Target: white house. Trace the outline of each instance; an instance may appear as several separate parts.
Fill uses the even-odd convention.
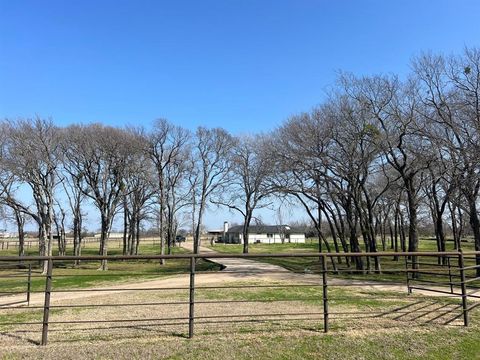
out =
[[[109,235],[109,239],[122,239],[123,237],[123,233],[121,233],[111,232]],[[99,238],[101,237],[101,233],[96,233],[95,235],[94,233],[94,238]]]
[[[305,234],[302,230],[291,227],[287,225],[253,225],[249,227],[248,243],[265,243],[269,244],[282,243],[305,243]],[[228,243],[243,244],[243,226],[241,225],[229,228],[227,223],[225,223],[223,241]]]
[[[0,238],[9,238],[13,237],[13,234],[10,233],[5,230],[1,230],[0,233]]]

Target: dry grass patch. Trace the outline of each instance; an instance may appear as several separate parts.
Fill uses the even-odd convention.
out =
[[[62,307],[53,309],[50,315],[49,342],[54,344],[96,341],[120,341],[159,338],[186,338],[188,329],[188,290],[151,291],[126,291],[92,295],[80,298],[64,300],[53,304],[70,305],[85,305],[79,308]],[[266,287],[256,288],[248,287],[229,289],[200,289],[196,290],[195,321],[195,331],[197,336],[244,335],[255,337],[269,333],[291,334],[306,333],[321,333],[323,325],[321,289],[317,287]],[[385,300],[381,300],[381,292],[372,293],[375,299],[370,299],[368,292],[360,288],[332,289],[329,293],[330,303],[330,328],[333,333],[347,333],[353,337],[366,331],[373,333],[383,332],[387,329],[423,328],[442,324],[459,314],[458,304],[444,299],[433,299],[385,292]],[[41,325],[4,325],[0,337],[0,345],[4,347],[29,346],[40,341]],[[42,321],[42,310],[11,310],[4,310],[2,321]],[[292,283],[259,281],[253,282],[240,281],[227,284],[238,286],[257,284],[262,285],[292,285]],[[461,324],[461,317],[450,322],[450,327]],[[219,299],[228,303],[218,303]],[[141,306],[128,304],[146,304]],[[223,282],[217,285],[228,285]]]

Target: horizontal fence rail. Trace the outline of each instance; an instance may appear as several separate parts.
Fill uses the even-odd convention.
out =
[[[222,253],[200,254],[104,256],[0,256],[0,311],[5,310],[11,313],[25,311],[41,311],[41,320],[8,321],[8,317],[1,317],[0,326],[41,326],[41,345],[46,345],[53,326],[65,324],[111,324],[111,328],[128,328],[125,323],[139,324],[143,327],[162,326],[186,326],[189,339],[195,335],[195,325],[216,325],[236,323],[274,323],[302,321],[316,323],[325,332],[329,331],[331,322],[341,319],[381,318],[387,316],[395,320],[428,318],[428,323],[443,318],[446,325],[462,318],[463,326],[469,326],[469,312],[480,304],[469,300],[480,299],[480,280],[477,262],[480,252],[451,251],[447,252],[387,252],[365,253],[293,253],[271,254],[228,254]],[[79,261],[83,263],[103,260],[111,262],[136,261],[153,261],[159,264],[160,260],[183,261],[184,269],[174,273],[160,272],[151,274],[138,271],[127,272],[123,274],[104,272],[76,275],[94,279],[100,277],[107,279],[126,275],[130,277],[148,275],[147,280],[152,280],[154,275],[187,275],[184,286],[144,286],[140,283],[134,287],[126,286],[58,288],[54,285],[55,280],[61,281],[74,275],[55,274],[55,270],[65,268],[65,263]],[[233,271],[228,269],[215,271],[225,274],[235,274],[254,276],[266,273],[275,274],[280,281],[283,274],[296,274],[300,282],[265,284],[199,284],[197,278],[214,270],[202,269],[199,264],[200,260],[221,263],[221,259],[273,260],[283,259],[309,259],[308,266],[304,273],[273,269],[269,270],[246,269]],[[372,301],[395,300],[399,297],[375,291],[390,286],[396,291],[402,287],[414,302],[392,309],[348,311],[342,308],[336,309],[342,302],[352,300],[349,296],[336,294],[335,289],[352,287],[374,289],[365,296]],[[168,316],[153,316],[146,318],[82,318],[74,320],[57,320],[53,312],[74,309],[142,308],[154,309],[166,306],[176,307]],[[84,300],[71,304],[52,303],[55,294],[83,293],[102,294],[121,294],[126,292],[151,294],[157,292],[179,292],[178,299],[158,301],[154,298],[143,302],[123,300],[106,303],[87,304]],[[227,306],[238,304],[267,304],[308,302],[317,301],[321,304],[312,311],[298,311],[294,305],[290,311],[275,311],[247,313],[197,313],[197,306],[217,304]],[[262,289],[272,292],[288,289],[298,289],[309,288],[313,295],[290,298],[254,298],[240,299],[224,298],[222,291]],[[427,293],[460,302],[440,304],[432,309],[432,303],[411,294],[423,295]],[[217,298],[198,298],[199,293],[221,291]],[[43,301],[31,304],[33,294],[43,294]],[[357,268],[354,260],[360,258],[366,263],[366,267]],[[379,259],[393,261],[383,268],[379,266]],[[32,283],[43,281],[41,290],[37,286],[32,290]],[[39,271],[41,263],[47,263],[44,272]],[[8,288],[9,281],[16,285]]]
[[[104,255],[60,256],[26,256],[22,257],[14,256],[0,256],[0,262],[16,262],[23,261],[56,260],[64,261],[85,260],[149,260],[188,259],[193,258],[197,259],[224,258],[301,258],[324,257],[328,258],[347,257],[387,257],[391,256],[408,257],[416,256],[425,257],[438,257],[459,256],[463,254],[464,258],[469,256],[472,258],[476,255],[480,255],[480,251],[469,251],[459,252],[455,251],[439,252],[432,251],[428,252],[386,252],[357,252],[323,253],[275,253],[271,254],[267,253],[253,253],[243,254],[219,253],[197,254],[148,255]]]

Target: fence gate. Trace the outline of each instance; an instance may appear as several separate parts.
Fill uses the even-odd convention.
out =
[[[457,255],[417,256],[405,256],[406,282],[409,295],[415,292],[426,293],[433,292],[449,298],[458,299],[461,307],[461,313],[447,322],[450,323],[458,318],[463,317],[464,326],[468,326],[469,322],[469,318],[468,314],[470,310],[478,306],[478,302],[469,305],[469,298],[476,299],[480,299],[480,277],[476,275],[479,267],[476,263],[475,256],[465,256],[461,250]]]

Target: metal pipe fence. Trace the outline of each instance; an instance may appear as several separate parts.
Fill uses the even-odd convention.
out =
[[[144,327],[153,326],[186,326],[188,338],[194,337],[196,325],[216,325],[238,323],[314,322],[323,332],[328,332],[335,321],[387,317],[394,320],[408,319],[412,321],[426,319],[429,323],[443,318],[446,325],[462,318],[463,326],[468,326],[470,321],[469,313],[479,305],[468,300],[480,299],[480,279],[477,275],[476,257],[480,252],[456,252],[414,252],[341,253],[233,254],[132,255],[128,256],[38,256],[22,257],[0,256],[0,297],[8,300],[0,304],[0,310],[17,311],[41,311],[41,320],[8,321],[8,317],[1,317],[0,326],[31,326],[36,325],[41,327],[41,345],[47,345],[50,328],[64,324],[110,324],[112,328],[129,327],[115,324],[140,324]],[[184,266],[176,274],[186,275],[185,284],[172,286],[144,286],[140,283],[134,287],[123,285],[104,287],[56,287],[55,283],[76,275],[55,274],[55,270],[67,263],[80,259],[83,264],[104,259],[111,262],[132,261],[151,261],[161,269],[160,260],[183,261]],[[260,274],[275,274],[276,283],[237,283],[201,284],[201,276],[213,271],[200,269],[199,260],[220,261],[224,259],[245,259],[276,263],[280,260],[304,261],[309,271],[288,272],[280,269],[264,270],[247,269],[241,270],[219,270],[218,274],[237,274],[239,279],[253,279]],[[152,309],[165,306],[178,307],[166,316],[151,316],[143,318],[120,317],[99,319],[84,318],[65,320],[52,318],[52,312],[71,309],[148,307]],[[282,302],[296,304],[300,302],[313,303],[306,311],[297,311],[297,305],[290,311],[267,311],[248,313],[232,313],[232,304],[278,304]],[[68,293],[117,294],[120,300],[112,302],[88,304],[84,300],[68,304],[55,302],[55,295]],[[359,301],[356,297],[335,290],[350,288],[361,289],[362,297],[370,301],[385,302],[379,309],[351,309],[341,304]],[[271,295],[288,289],[295,289],[302,294],[289,298],[284,294],[279,298],[264,297],[228,298],[222,291],[237,291],[246,295],[250,291],[268,291]],[[176,298],[159,301],[153,298],[145,302],[122,300],[122,294],[127,292],[151,294],[158,292],[180,292]],[[346,261],[339,263],[338,258],[383,259],[374,263],[389,264],[384,268],[374,268],[373,261],[370,268],[357,268],[353,262],[348,267]],[[402,294],[392,296],[391,291],[398,293],[399,289],[409,294],[410,303],[392,308],[388,300],[406,300]],[[221,314],[222,306],[206,313],[196,313],[196,305],[224,305],[229,311]],[[77,276],[111,278],[120,276],[107,271],[93,274],[80,274]],[[38,269],[41,262],[47,262],[46,273],[40,273]],[[126,274],[132,277],[146,275],[140,271],[133,271]],[[41,301],[31,302],[34,294],[42,296]],[[287,282],[283,282],[282,274],[286,274]],[[302,288],[314,291],[301,293]],[[404,263],[393,259],[405,258]],[[207,292],[210,297],[198,296]],[[427,293],[440,295],[427,297]],[[9,297],[18,301],[8,301]]]

